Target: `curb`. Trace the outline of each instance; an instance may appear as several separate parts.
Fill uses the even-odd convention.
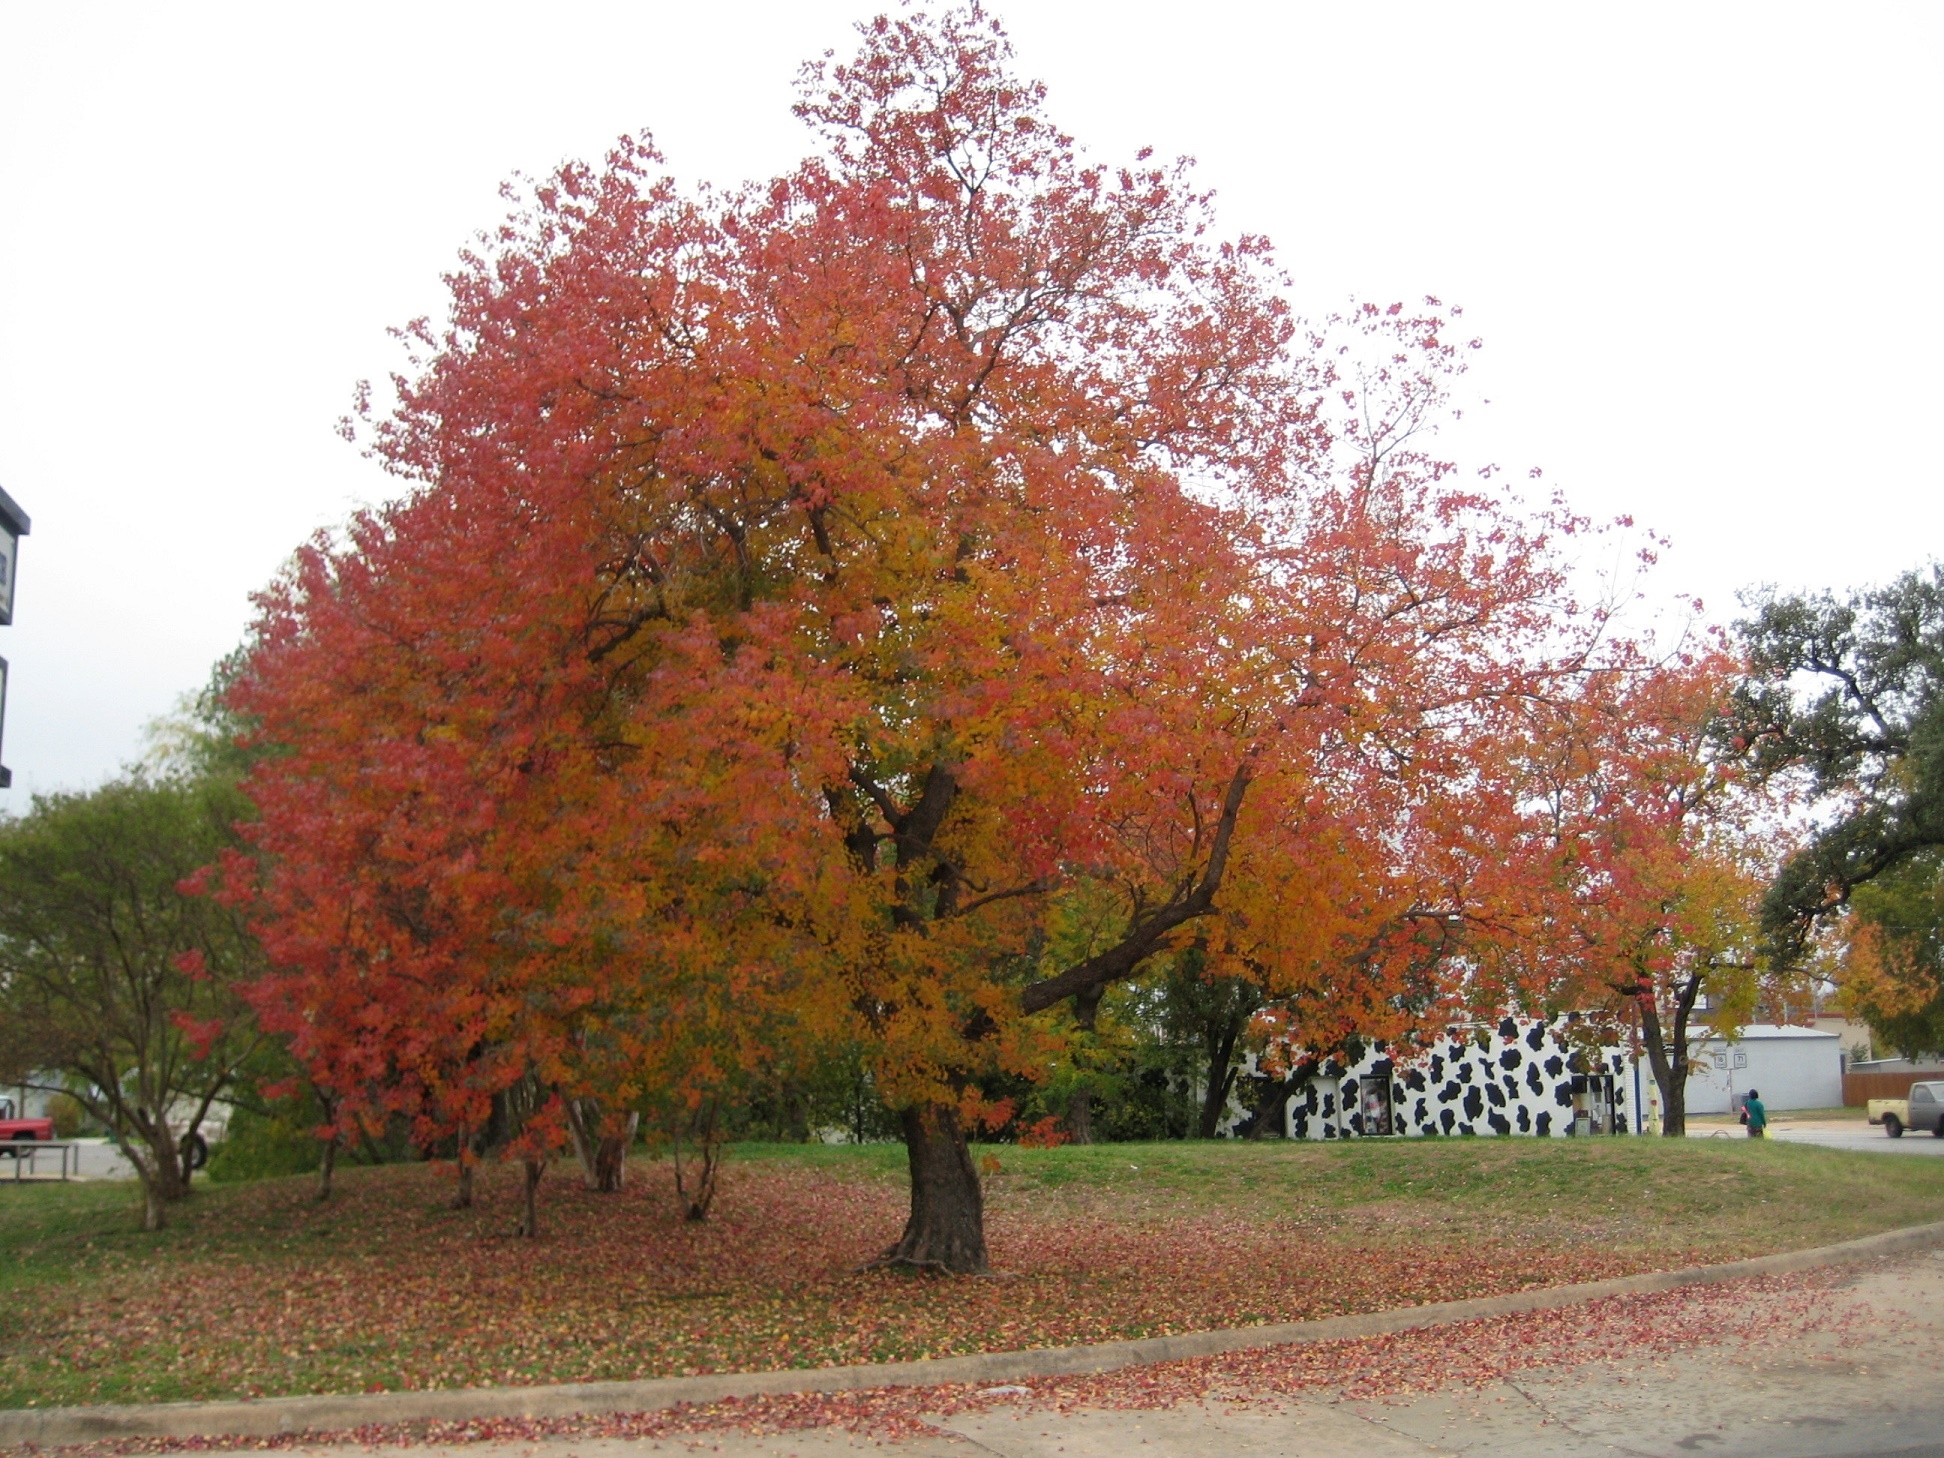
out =
[[[1788,1273],[1944,1244],[1944,1221],[1817,1248],[1664,1272],[1346,1317],[1210,1331],[1084,1346],[1000,1352],[906,1362],[515,1388],[478,1388],[226,1401],[0,1410],[0,1447],[63,1445],[130,1437],[271,1436],[413,1422],[538,1418],[648,1411],[735,1398],[1082,1375],[1263,1347],[1360,1338],[1496,1316],[1554,1309],[1600,1299]]]

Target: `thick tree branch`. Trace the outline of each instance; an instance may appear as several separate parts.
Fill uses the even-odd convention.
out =
[[[1020,996],[1023,1012],[1039,1012],[1069,997],[1087,995],[1133,973],[1146,958],[1161,950],[1170,932],[1212,911],[1224,876],[1235,825],[1252,776],[1253,754],[1237,767],[1228,787],[1202,875],[1193,886],[1136,920],[1126,936],[1116,945],[1048,979],[1029,985]]]

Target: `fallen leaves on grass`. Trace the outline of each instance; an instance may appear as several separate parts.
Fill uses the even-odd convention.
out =
[[[713,1221],[684,1223],[652,1170],[618,1195],[594,1195],[558,1175],[546,1187],[548,1239],[511,1240],[517,1195],[509,1179],[483,1180],[477,1212],[447,1211],[435,1173],[420,1167],[362,1172],[321,1210],[294,1184],[235,1191],[205,1250],[131,1262],[16,1320],[0,1382],[0,1406],[574,1382],[859,1363],[1092,1342],[1364,1312],[1596,1279],[1700,1259],[1699,1252],[1612,1248],[1540,1220],[1483,1231],[1442,1226],[1405,1203],[1387,1212],[1288,1206],[1239,1214],[1061,1199],[1029,1189],[993,1193],[989,1243],[1006,1280],[965,1280],[856,1269],[902,1222],[906,1193],[894,1184],[834,1170],[775,1163],[732,1170]]]

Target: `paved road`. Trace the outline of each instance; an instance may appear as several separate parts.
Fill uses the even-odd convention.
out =
[[[933,1435],[892,1442],[825,1431],[758,1437],[717,1434],[685,1440],[498,1443],[419,1449],[399,1458],[644,1458],[647,1453],[707,1453],[729,1458],[833,1458],[872,1449],[886,1458],[1293,1458],[1594,1458],[1621,1454],[1652,1458],[1944,1458],[1944,1252],[1931,1252],[1852,1276],[1830,1298],[1851,1320],[1778,1349],[1724,1345],[1674,1357],[1532,1371],[1486,1389],[1456,1388],[1410,1399],[1358,1401],[1286,1400],[1279,1406],[1194,1404],[1163,1411],[1084,1411],[1070,1414],[1000,1409],[944,1421]],[[310,1458],[334,1458],[344,1450],[310,1449]]]
[[[113,1143],[105,1139],[74,1140],[75,1147],[68,1154],[70,1173],[84,1179],[133,1180],[136,1176],[132,1166]],[[59,1150],[44,1150],[35,1154],[28,1164],[23,1165],[20,1172],[33,1178],[58,1179],[61,1167]],[[0,1182],[11,1182],[16,1176],[12,1159],[0,1159]]]
[[[1944,1140],[1925,1133],[1908,1134],[1893,1140],[1881,1129],[1860,1121],[1819,1120],[1813,1121],[1790,1121],[1783,1115],[1771,1124],[1767,1137],[1780,1141],[1871,1153],[1906,1154],[1924,1156],[1944,1156]],[[1746,1139],[1746,1133],[1738,1126],[1690,1126],[1688,1138]]]

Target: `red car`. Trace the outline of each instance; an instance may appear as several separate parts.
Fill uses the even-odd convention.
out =
[[[55,1137],[52,1118],[17,1118],[14,1102],[9,1099],[0,1099],[0,1142],[19,1140],[33,1140],[50,1141]],[[10,1156],[18,1152],[10,1148],[4,1151]]]

